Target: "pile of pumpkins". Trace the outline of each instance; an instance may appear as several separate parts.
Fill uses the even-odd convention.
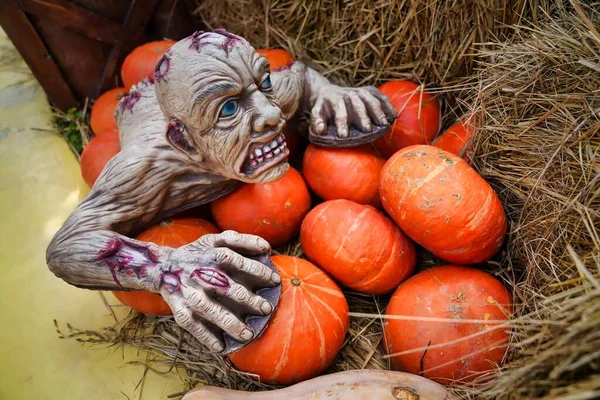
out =
[[[268,327],[258,339],[228,357],[239,370],[258,375],[263,382],[289,385],[317,376],[331,364],[345,342],[349,323],[349,307],[341,288],[367,295],[391,294],[384,318],[384,344],[393,369],[418,374],[443,384],[466,383],[485,376],[503,361],[509,337],[508,321],[512,308],[511,295],[501,282],[479,267],[498,253],[506,236],[507,223],[503,207],[493,188],[470,166],[472,122],[461,119],[440,135],[441,118],[439,101],[421,86],[407,80],[388,82],[378,88],[390,98],[399,116],[387,134],[370,145],[347,149],[327,149],[309,144],[302,157],[302,173],[292,167],[279,181],[265,184],[245,184],[236,191],[208,205],[159,223],[139,235],[137,239],[171,247],[183,246],[206,234],[230,229],[263,237],[276,249],[298,237],[307,259],[275,254],[271,259],[282,277],[283,295]],[[91,127],[95,135],[81,155],[81,169],[85,180],[91,187],[104,166],[119,150],[118,133],[113,114],[116,104],[132,85],[147,77],[152,78],[157,60],[174,41],[148,42],[130,53],[121,69],[124,87],[110,90],[98,98],[91,111]],[[144,314],[171,315],[169,307],[157,293],[135,292],[113,292],[120,301]],[[416,246],[421,246],[446,263],[415,274],[418,264]],[[291,54],[281,49],[260,49],[275,71],[294,60]],[[288,134],[291,148],[297,148],[297,133]]]

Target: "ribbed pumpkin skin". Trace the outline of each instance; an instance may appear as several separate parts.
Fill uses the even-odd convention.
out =
[[[213,224],[205,220],[198,218],[173,218],[162,222],[151,227],[139,234],[136,239],[144,242],[148,242],[167,247],[177,248],[193,242],[205,234],[215,234],[220,232],[218,228]],[[112,291],[116,298],[126,305],[141,313],[152,315],[166,316],[172,314],[170,307],[159,294],[139,290],[137,291]]]
[[[118,130],[115,129],[105,132],[101,135],[93,137],[83,150],[80,159],[80,165],[82,176],[84,180],[90,188],[92,187],[106,165],[120,150],[120,142]]]
[[[380,194],[383,206],[387,212],[408,236],[440,258],[449,262],[461,264],[474,264],[489,260],[500,248],[506,235],[507,221],[501,202],[491,186],[471,167],[461,158],[433,146],[418,145],[403,149],[389,159],[382,170],[380,185]]]
[[[128,90],[134,85],[147,78],[154,82],[154,74],[156,65],[161,56],[176,42],[169,40],[160,40],[146,43],[134,49],[125,59],[121,67],[121,76],[124,86]]]
[[[385,313],[398,316],[452,319],[470,319],[483,321],[476,323],[457,323],[385,319],[384,328],[385,347],[388,355],[430,346],[426,353],[422,350],[402,355],[390,358],[392,369],[421,375],[439,383],[450,383],[454,380],[465,382],[471,381],[480,373],[493,369],[495,363],[501,364],[509,337],[508,326],[498,328],[498,323],[487,325],[485,321],[506,321],[512,310],[512,298],[502,283],[489,274],[475,268],[452,265],[444,265],[420,272],[403,283],[393,294]],[[465,340],[461,339],[484,331],[489,328],[493,328],[488,332]],[[452,341],[457,342],[438,348],[432,347]]]
[[[256,49],[256,52],[267,59],[269,62],[271,71],[276,71],[295,61],[293,55],[287,51],[283,49]]]
[[[223,230],[234,230],[242,233],[260,236],[269,242],[272,247],[278,247],[289,241],[298,231],[304,217],[310,208],[311,202],[309,191],[300,173],[291,167],[282,178],[273,182],[261,184],[245,184],[235,191],[212,202],[211,207],[213,217],[219,227]]]
[[[262,382],[273,384],[289,385],[315,377],[329,366],[341,348],[349,325],[348,304],[341,290],[324,272],[308,261],[291,256],[278,255],[270,257],[282,278],[283,289],[279,304],[267,328],[259,338],[228,357],[237,368],[243,371],[259,375]]]
[[[413,244],[394,223],[373,207],[356,203],[348,200],[332,200],[320,204],[308,213],[302,224],[300,237],[303,250],[309,258],[344,286],[365,294],[382,294],[392,291],[414,271],[416,264],[416,252]]]
[[[378,190],[380,173],[386,160],[367,147],[347,148],[322,148],[310,144],[305,152],[303,162],[303,174],[310,188],[320,197],[325,200],[346,199],[362,204],[367,204],[377,207],[381,206]]]
[[[434,143],[434,146],[456,155],[460,155],[464,148],[463,158],[466,162],[470,162],[470,158],[473,148],[471,141],[472,136],[474,131],[472,127],[463,121],[460,121],[450,126]]]
[[[393,125],[385,135],[374,142],[375,147],[384,157],[389,157],[399,150],[405,147],[418,144],[430,144],[439,130],[441,114],[438,100],[424,89],[422,94],[418,84],[408,80],[388,81],[379,87],[380,91],[387,96],[399,115]]]
[[[95,135],[98,136],[108,131],[114,130],[118,128],[114,113],[117,106],[121,98],[127,94],[127,89],[120,87],[109,90],[98,97],[91,109],[90,122],[90,126]]]

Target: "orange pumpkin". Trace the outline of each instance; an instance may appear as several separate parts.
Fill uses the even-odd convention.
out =
[[[463,153],[463,158],[466,162],[470,162],[472,154],[473,148],[471,140],[474,130],[472,126],[467,121],[458,121],[451,126],[441,135],[436,139],[433,145],[441,149],[460,156]]]
[[[320,197],[326,200],[339,199],[347,199],[363,204],[367,204],[377,207],[381,206],[378,190],[380,173],[386,160],[379,156],[368,147],[346,148],[322,148],[310,144],[305,152],[303,162],[303,174],[310,188]]]
[[[134,85],[147,78],[154,82],[154,74],[156,65],[161,56],[176,42],[169,40],[160,40],[146,43],[134,49],[125,59],[121,67],[121,76],[125,87],[128,91]]]
[[[385,209],[398,225],[408,236],[440,258],[453,263],[466,264],[475,264],[488,260],[500,249],[506,233],[507,223],[502,204],[491,186],[471,167],[461,158],[436,147],[427,145],[416,145],[400,150],[389,159],[382,169],[380,185],[380,196]]]
[[[265,239],[274,247],[281,246],[290,240],[298,231],[304,217],[310,209],[311,201],[310,195],[307,187],[299,172],[291,168],[280,180],[263,184],[246,184],[235,191],[212,202],[211,207],[213,217],[219,227],[223,230],[234,230],[241,233],[257,235]]]
[[[457,323],[426,320],[402,320],[386,319],[384,325],[385,350],[391,355],[404,352],[390,358],[392,369],[420,375],[440,383],[468,382],[493,369],[495,364],[502,363],[509,337],[509,327],[501,324],[507,320],[512,308],[512,296],[497,279],[480,270],[463,266],[447,265],[426,270],[410,278],[395,291],[385,313],[391,316],[437,318],[457,321]],[[471,324],[460,320],[479,320]]]
[[[281,49],[256,49],[256,52],[267,59],[270,64],[271,71],[275,71],[280,69],[295,61],[293,55],[289,52],[285,50]]]
[[[119,132],[115,129],[104,132],[102,135],[93,137],[83,150],[80,159],[80,166],[83,178],[90,188],[93,186],[96,180],[101,173],[105,166],[120,150]]]
[[[128,93],[125,88],[121,87],[109,90],[98,97],[91,109],[90,124],[92,130],[96,136],[99,136],[105,132],[117,129],[118,128],[116,120],[114,115],[116,107],[122,97]]]
[[[228,356],[232,363],[240,370],[258,375],[263,383],[280,384],[290,385],[316,376],[329,366],[341,348],[349,325],[348,304],[339,287],[323,272],[310,262],[296,257],[277,255],[270,258],[281,276],[283,289],[279,304],[268,326],[261,336],[246,346]]]
[[[389,81],[378,88],[387,96],[399,115],[393,125],[385,135],[374,142],[375,147],[384,157],[389,157],[397,151],[405,147],[417,144],[430,144],[440,128],[441,115],[438,100],[417,84],[409,80]]]
[[[162,246],[177,248],[193,242],[202,236],[211,233],[215,234],[220,232],[218,228],[210,222],[197,218],[172,218],[164,221],[147,229],[136,237],[136,239],[145,242],[150,242]],[[159,294],[149,292],[140,290],[134,291],[114,291],[112,292],[119,301],[139,312],[151,315],[158,315],[163,316],[172,314],[170,307]]]
[[[300,237],[303,250],[310,260],[314,262],[343,285],[359,292],[369,294],[382,294],[392,291],[414,271],[416,264],[416,252],[413,244],[394,223],[373,207],[356,203],[348,200],[332,200],[320,204],[308,213],[302,224]]]

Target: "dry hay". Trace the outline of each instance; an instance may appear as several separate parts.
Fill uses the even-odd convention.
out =
[[[378,84],[386,80],[408,78],[431,84],[444,84],[457,78],[470,75],[474,65],[473,44],[484,42],[505,30],[505,24],[511,24],[525,18],[537,19],[538,5],[551,2],[547,0],[457,0],[449,1],[427,0],[282,0],[275,1],[240,0],[201,0],[196,13],[209,29],[222,27],[243,36],[256,47],[280,47],[292,52],[295,56],[321,71],[334,81],[349,85]]]
[[[475,73],[460,89],[459,107],[451,112],[457,115],[471,113],[476,115],[481,127],[476,131],[475,161],[478,171],[493,184],[505,204],[510,222],[509,236],[503,255],[488,265],[490,271],[512,288],[516,304],[515,317],[508,327],[512,334],[507,360],[493,380],[455,389],[458,395],[469,398],[548,398],[581,399],[600,397],[600,284],[600,84],[600,2],[588,2],[586,6],[572,2],[563,7],[558,1],[548,16],[540,11],[538,24],[523,23],[512,29],[509,41],[486,36],[487,43],[479,48]],[[151,351],[145,367],[164,373],[179,372],[190,387],[199,382],[238,389],[259,390],[271,387],[256,382],[253,377],[235,370],[225,359],[212,355],[201,348],[169,318],[153,318],[133,314],[128,318],[100,333],[71,330],[70,335],[80,340],[115,345],[127,344]],[[371,84],[378,79],[399,77],[409,69],[405,52],[385,64],[386,48],[379,56],[369,43],[380,35],[379,31],[355,46],[341,49],[337,38],[320,38],[322,42],[336,39],[338,44],[331,58],[310,45],[319,31],[315,26],[329,23],[325,16],[306,13],[317,20],[307,19],[302,41],[291,41],[296,29],[285,17],[285,13],[273,14],[274,5],[269,18],[281,20],[264,31],[265,16],[256,11],[230,15],[246,37],[254,29],[254,42],[268,35],[261,44],[285,43],[298,54],[300,45],[325,69],[332,69],[332,75],[353,85],[366,81]],[[352,317],[350,330],[344,347],[329,371],[362,368],[388,368],[382,351],[380,315],[388,299],[347,293],[351,311],[374,315],[370,317]],[[423,59],[414,64],[416,73],[442,82],[450,77],[468,73],[471,61],[449,62],[447,57]],[[298,4],[308,7],[309,3],[324,7],[328,2],[281,1],[270,3],[279,6]],[[295,242],[281,252],[301,256],[301,248]],[[458,95],[458,88],[447,86],[436,91],[446,96]],[[352,50],[362,54],[349,64],[342,61]],[[421,268],[429,266],[436,261],[421,257]],[[220,0],[224,12],[232,7],[229,0]],[[218,17],[204,14],[205,19]]]
[[[600,1],[584,6],[575,2],[558,8],[538,27],[518,28],[509,43],[497,43],[480,52],[485,61],[479,65],[477,84],[470,94],[471,112],[478,116],[481,125],[476,142],[477,168],[494,185],[502,198],[511,222],[504,270],[498,271],[512,288],[518,305],[517,316],[533,320],[528,324],[514,324],[509,360],[496,380],[476,389],[484,391],[481,398],[530,397],[573,391],[581,398],[600,398],[600,378],[592,375],[600,372],[600,279],[600,115]],[[589,377],[590,381],[579,387],[579,381],[585,381]]]

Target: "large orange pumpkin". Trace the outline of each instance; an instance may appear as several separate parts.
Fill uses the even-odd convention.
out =
[[[241,233],[257,235],[265,239],[274,247],[281,246],[290,240],[298,231],[304,217],[310,209],[311,201],[310,195],[307,187],[299,172],[291,168],[280,180],[263,184],[246,184],[235,191],[210,203],[213,217],[219,227],[223,230],[234,230]]]
[[[288,385],[309,379],[324,371],[333,360],[341,348],[349,325],[348,304],[339,287],[323,272],[310,262],[296,257],[277,255],[270,258],[281,276],[283,289],[279,304],[268,326],[261,336],[243,348],[227,356],[239,370],[259,375],[262,382]]]
[[[153,243],[162,246],[177,248],[193,242],[205,234],[220,232],[218,228],[210,222],[197,218],[172,218],[151,227],[138,235],[136,239],[141,241]],[[159,294],[138,290],[134,291],[112,291],[116,298],[124,304],[141,313],[152,315],[171,315],[172,312],[169,306]]]
[[[456,155],[463,155],[463,159],[469,163],[471,160],[473,146],[471,141],[474,130],[472,126],[466,121],[458,121],[452,125],[441,135],[436,139],[433,145],[444,150]]]
[[[105,166],[120,150],[119,132],[115,129],[104,132],[102,135],[93,137],[83,150],[80,159],[80,166],[83,178],[90,188],[93,186],[96,180],[101,173]]]
[[[146,43],[134,49],[125,59],[121,67],[121,75],[124,86],[128,90],[134,85],[148,77],[153,82],[156,64],[160,58],[175,42],[170,40],[160,40]]]
[[[424,271],[410,278],[395,291],[386,310],[386,315],[408,317],[402,320],[386,319],[384,326],[385,347],[389,355],[404,352],[391,358],[391,368],[423,376],[440,383],[450,383],[454,381],[467,382],[494,368],[494,364],[501,364],[509,337],[507,324],[501,325],[507,320],[512,308],[511,295],[499,281],[490,275],[477,269],[463,266],[445,265]],[[447,319],[445,321],[419,320],[411,317]],[[468,324],[465,320],[478,320]]]
[[[98,97],[91,109],[90,124],[92,130],[96,136],[99,136],[105,132],[117,129],[117,123],[114,115],[116,107],[122,97],[127,94],[127,89],[119,87],[114,89],[109,90]]]
[[[308,213],[302,224],[300,237],[303,250],[309,258],[343,285],[359,292],[369,294],[382,294],[392,291],[414,271],[416,264],[416,254],[414,246],[395,224],[373,207],[356,203],[348,200],[332,200],[320,204]]]
[[[267,59],[270,64],[271,71],[275,71],[280,69],[295,61],[293,55],[287,51],[282,49],[256,49],[256,52]]]
[[[506,233],[507,223],[502,204],[491,186],[471,167],[461,158],[436,147],[427,145],[416,145],[400,150],[390,158],[382,169],[380,185],[380,195],[384,208],[408,236],[440,258],[453,263],[464,264],[474,264],[488,260],[500,249]]]
[[[363,204],[368,204],[378,208],[381,204],[378,191],[380,173],[386,160],[379,156],[368,147],[346,148],[323,148],[310,144],[305,152],[303,162],[303,174],[310,188],[320,197],[326,200],[339,199],[348,199]]]
[[[397,112],[398,116],[393,125],[385,135],[374,142],[375,147],[384,157],[389,157],[397,151],[410,145],[431,143],[440,128],[441,115],[438,100],[414,82],[407,80],[389,81],[378,88],[381,92],[387,95]]]

